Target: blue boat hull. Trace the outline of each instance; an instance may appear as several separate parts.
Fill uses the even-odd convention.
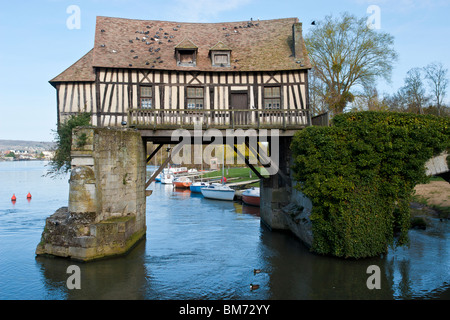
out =
[[[203,188],[206,186],[195,186],[191,185],[190,188],[191,192],[200,193],[201,193],[201,188]]]

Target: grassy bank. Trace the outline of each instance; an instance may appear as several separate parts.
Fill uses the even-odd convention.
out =
[[[418,204],[415,206],[419,205],[420,209],[414,208],[414,205],[411,211],[411,216],[413,217],[417,215],[423,215],[423,210],[424,210],[430,213],[430,215],[440,218],[445,219],[449,219],[450,217],[450,207],[448,206],[444,206],[430,203],[428,199],[421,195],[417,195],[417,194],[413,196],[413,203]]]
[[[413,202],[432,209],[437,212],[439,218],[450,218],[450,184],[443,179],[439,177],[431,177],[430,182],[426,184],[420,184],[415,187],[415,194],[412,200]]]
[[[428,218],[450,219],[450,184],[441,178],[437,177],[431,177],[430,182],[426,184],[420,184],[415,187],[415,193],[412,198],[410,206],[411,222],[411,228],[416,228],[425,229],[428,225]]]
[[[250,168],[246,167],[240,167],[236,168],[225,168],[224,172],[228,183],[234,183],[255,180],[259,178],[256,175]],[[204,174],[202,178],[220,180],[222,177],[222,169],[210,172]],[[266,169],[262,167],[256,167],[257,171],[264,176],[268,176],[268,173]],[[259,186],[259,182],[251,183],[251,186]]]

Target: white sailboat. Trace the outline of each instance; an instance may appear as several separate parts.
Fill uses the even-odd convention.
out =
[[[207,187],[201,188],[201,191],[204,197],[207,198],[219,200],[225,200],[232,201],[234,198],[235,194],[235,190],[225,185],[216,184],[212,184]]]
[[[222,179],[223,183],[219,184],[215,183],[203,188],[201,188],[201,191],[204,197],[207,198],[219,200],[224,200],[233,201],[234,199],[235,194],[235,190],[225,185],[224,180],[225,182],[224,175],[224,161],[225,145],[223,149],[223,154]]]

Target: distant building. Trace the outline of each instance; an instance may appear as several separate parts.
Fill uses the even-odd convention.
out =
[[[44,156],[45,161],[46,160],[52,160],[54,156],[55,152],[54,154],[54,151],[44,151],[42,152]]]
[[[219,169],[218,163],[218,159],[216,158],[211,158],[210,161],[210,170],[214,171]]]

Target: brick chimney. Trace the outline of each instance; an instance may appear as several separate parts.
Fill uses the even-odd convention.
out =
[[[294,56],[297,58],[303,58],[302,45],[303,40],[302,35],[302,24],[303,23],[297,22],[293,24],[293,42]]]

